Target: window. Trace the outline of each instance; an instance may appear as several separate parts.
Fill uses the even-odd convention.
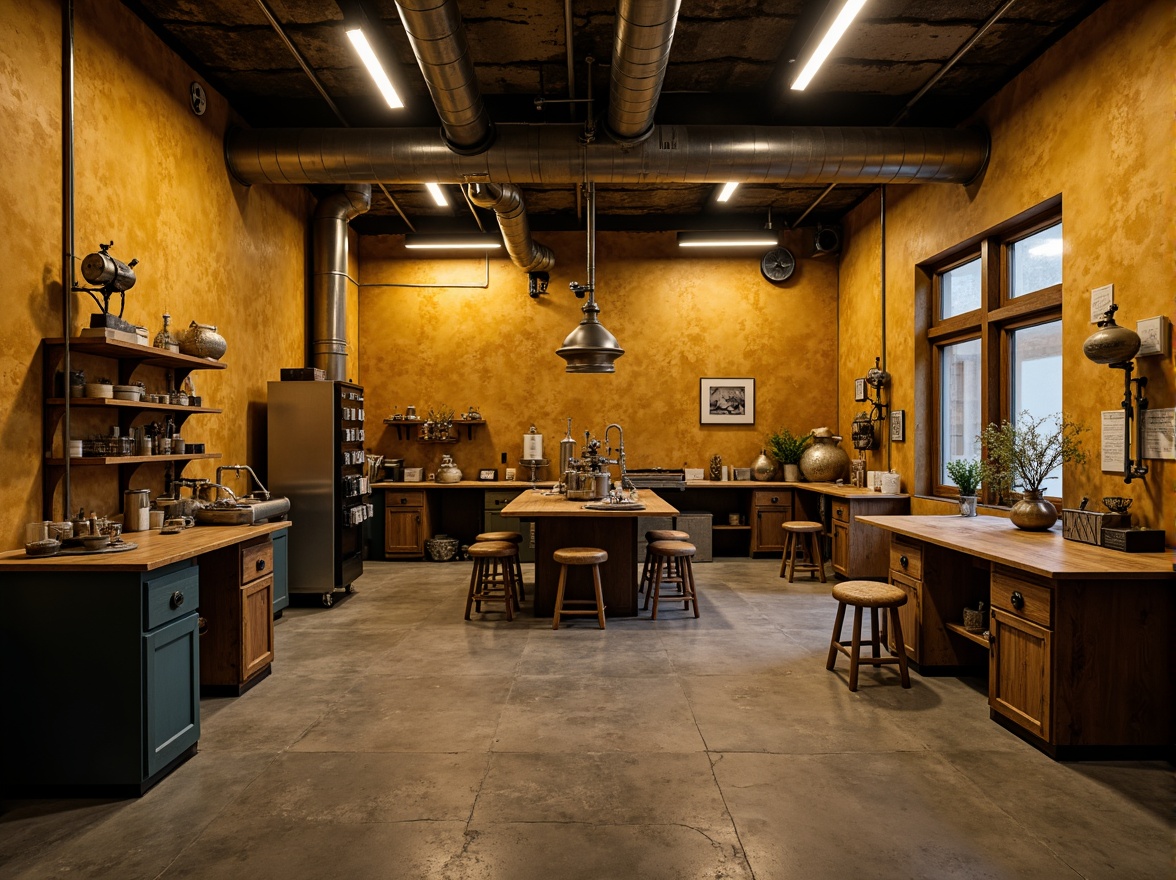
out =
[[[1023,410],[1037,417],[1061,412],[1061,316],[1063,231],[1059,197],[948,251],[918,268],[931,293],[931,319],[927,337],[932,350],[934,441],[931,445],[935,495],[958,494],[945,469],[950,460],[980,458],[977,436],[986,423],[1016,419]],[[1061,470],[1045,483],[1047,497],[1061,498]],[[1003,500],[986,496],[991,504]]]

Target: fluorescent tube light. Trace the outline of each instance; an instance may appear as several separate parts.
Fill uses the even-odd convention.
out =
[[[442,207],[449,207],[449,202],[444,193],[436,182],[426,182],[425,186],[437,206]]]
[[[720,203],[724,203],[728,201],[734,192],[739,187],[739,182],[731,181],[724,184],[716,197],[716,201]]]
[[[679,247],[775,247],[778,243],[778,234],[772,230],[719,230],[717,231],[683,231],[676,233]]]
[[[346,33],[376,84],[381,93],[391,108],[396,109],[402,108],[404,104],[393,86],[361,28],[356,27],[347,30]]]
[[[854,19],[865,4],[866,0],[846,0],[844,5],[794,82],[790,85],[792,90],[804,90],[813,78]]]
[[[502,241],[499,235],[491,233],[477,233],[473,234],[405,234],[405,247],[409,249],[454,249],[487,250],[497,249],[502,246]]]

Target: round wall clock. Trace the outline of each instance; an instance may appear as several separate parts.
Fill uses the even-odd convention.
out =
[[[791,252],[782,247],[773,249],[766,253],[761,261],[761,273],[768,280],[774,282],[781,282],[787,280],[792,274],[795,268],[795,260]]]

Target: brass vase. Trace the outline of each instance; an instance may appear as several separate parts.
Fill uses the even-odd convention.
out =
[[[803,451],[800,461],[800,469],[809,482],[832,482],[845,476],[849,466],[849,455],[839,445],[842,437],[833,435],[823,436],[814,434],[813,442]]]
[[[1026,489],[1021,499],[1012,505],[1010,512],[1010,519],[1015,526],[1024,530],[1037,531],[1048,530],[1054,526],[1057,520],[1057,511],[1053,504],[1044,498],[1042,489]]]

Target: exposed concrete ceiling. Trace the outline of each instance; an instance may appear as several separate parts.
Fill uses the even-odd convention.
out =
[[[826,6],[826,0],[682,0],[656,119],[657,124],[885,126],[892,124],[915,95],[1008,0],[871,0],[813,83],[802,93],[787,89],[796,62]],[[341,5],[323,0],[123,0],[256,127],[336,127],[342,124],[264,11],[266,6],[349,125],[359,127],[437,126],[439,121],[392,0],[362,0],[394,62],[393,76],[408,106],[395,112],[383,103],[344,35]],[[567,99],[569,90],[566,8],[556,0],[464,0],[460,3],[471,56],[490,117],[498,124],[584,121],[587,104],[545,103],[540,109],[535,99]],[[807,212],[803,225],[835,222],[872,190],[873,186],[840,185],[820,199],[824,185],[742,185],[727,206],[716,205],[712,184],[597,186],[598,226],[602,229],[651,229],[762,225],[770,209],[776,226],[790,225]],[[897,124],[948,127],[958,124],[1101,3],[1052,0],[1016,0]],[[595,116],[604,115],[616,6],[611,0],[571,0],[570,9],[575,97],[586,98],[590,55]],[[449,187],[452,209],[437,208],[422,186],[388,186],[400,212],[377,187],[371,211],[352,223],[362,232],[402,232],[475,227],[471,212],[456,187]],[[533,230],[583,228],[576,186],[521,186]]]

